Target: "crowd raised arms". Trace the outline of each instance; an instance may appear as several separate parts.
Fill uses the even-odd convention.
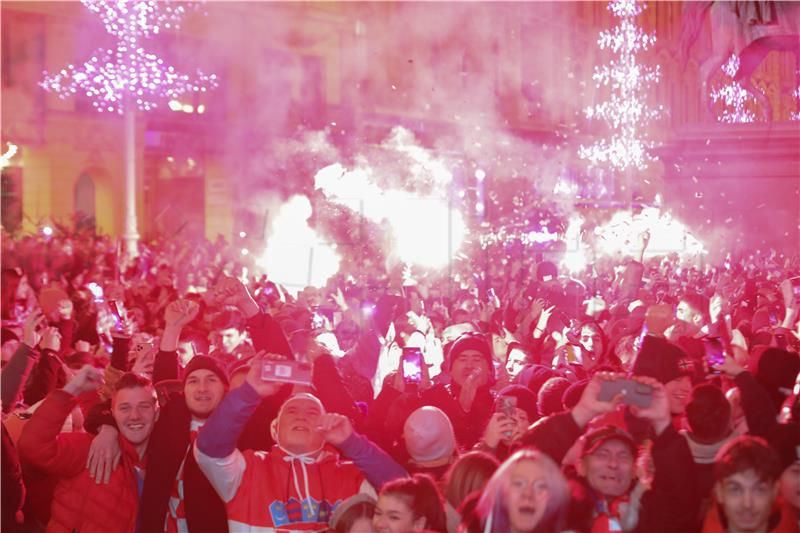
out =
[[[59,232],[51,236],[2,237],[2,530],[12,532],[271,532],[316,531],[401,533],[406,531],[473,532],[800,532],[800,258],[759,250],[700,265],[654,254],[596,263],[580,274],[567,274],[544,254],[522,256],[490,251],[485,264],[455,262],[447,274],[371,264],[332,276],[324,287],[288,288],[267,275],[249,276],[241,256],[221,239],[214,243],[173,240],[143,244],[138,259],[123,258],[109,238]]]

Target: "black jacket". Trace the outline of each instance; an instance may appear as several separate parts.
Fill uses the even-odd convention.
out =
[[[698,500],[696,496],[696,488],[693,457],[685,440],[670,424],[659,436],[650,435],[653,441],[652,453],[655,466],[655,476],[652,489],[643,496],[637,531],[646,532],[668,532],[685,533],[697,530]],[[522,439],[522,446],[538,448],[560,464],[567,452],[583,432],[569,412],[563,412],[540,420],[530,427]],[[571,483],[573,499],[570,517],[573,522],[570,527],[580,531],[591,530],[591,514],[584,511],[594,508],[593,502],[586,502],[593,497],[591,491],[575,489],[586,488],[584,483]]]

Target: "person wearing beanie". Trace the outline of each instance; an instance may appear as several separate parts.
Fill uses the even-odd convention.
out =
[[[632,367],[632,375],[637,376],[642,376],[654,378],[664,385],[667,391],[670,405],[670,411],[677,429],[679,427],[691,395],[692,385],[692,378],[696,372],[694,362],[690,360],[681,348],[663,338],[647,335],[644,339],[640,350]]]
[[[407,465],[407,470],[411,473],[427,473],[437,480],[441,479],[456,456],[456,449],[455,436],[452,424],[445,413],[436,407],[428,406],[423,406],[412,412],[405,422],[403,430],[403,438],[406,450],[410,457],[410,461]]]
[[[571,384],[564,392],[562,396],[563,409],[569,410],[573,408],[579,401],[584,390],[589,382],[589,380],[585,379]]]
[[[141,513],[141,531],[196,531],[211,530],[224,532],[229,529],[224,504],[200,469],[190,451],[200,429],[217,408],[229,389],[228,373],[218,359],[205,355],[196,355],[190,359],[183,372],[181,393],[169,396],[156,423],[148,452],[148,469],[142,490]],[[190,321],[196,313],[197,304],[186,300],[180,300],[167,306],[167,322],[181,327]],[[171,364],[177,377],[180,360],[177,350],[177,342],[182,336],[177,332],[174,336],[174,346],[162,343],[156,365]]]
[[[155,424],[148,448],[148,467],[141,493],[140,512],[142,532],[183,531],[228,531],[227,518],[224,504],[198,466],[190,450],[199,430],[217,408],[229,389],[229,376],[219,360],[202,354],[192,357],[181,375],[180,359],[177,349],[183,328],[197,316],[199,305],[191,300],[176,300],[167,305],[165,312],[165,329],[160,341],[160,349],[155,358],[153,376],[160,381],[154,385],[173,383],[178,386],[172,392],[164,395],[158,419]],[[100,421],[95,444],[99,450],[108,450],[107,440],[118,431],[105,419]],[[112,469],[113,465],[97,461],[98,465],[94,471],[99,483]],[[113,458],[113,452],[105,451],[99,455]],[[92,422],[90,414],[88,421],[90,431]]]
[[[540,417],[545,417],[563,411],[562,397],[564,393],[570,385],[570,381],[563,377],[553,377],[543,384],[539,392],[537,400],[537,410]]]
[[[421,396],[421,404],[437,407],[443,411],[452,423],[459,448],[466,449],[471,448],[479,439],[493,411],[495,394],[492,388],[496,379],[491,347],[484,335],[475,333],[464,333],[452,343],[442,368],[443,373],[449,374],[449,384],[437,384],[423,392]]]
[[[509,385],[499,392],[496,400],[495,409],[488,423],[480,442],[475,445],[474,450],[483,451],[491,454],[501,461],[505,460],[511,453],[517,442],[531,424],[539,418],[536,405],[536,398],[530,390],[520,385]]]
[[[732,427],[732,406],[718,386],[710,383],[703,383],[693,389],[690,400],[686,408],[688,429],[679,431],[686,440],[694,460],[697,483],[697,495],[703,499],[700,508],[699,523],[711,505],[711,492],[714,484],[713,465],[717,453],[729,441],[739,436],[739,432]]]
[[[261,368],[267,359],[259,353],[255,358],[244,383],[226,396],[201,430],[193,447],[193,455],[225,505],[230,529],[234,531],[255,530],[326,530],[335,505],[356,494],[365,493],[374,497],[376,488],[393,479],[407,476],[407,472],[378,447],[354,431],[349,419],[341,414],[327,413],[320,399],[308,393],[295,394],[282,403],[276,418],[270,421],[270,432],[275,444],[269,452],[238,451],[236,443],[249,418],[257,413],[257,409],[264,399],[274,395],[283,387],[281,382],[261,380]],[[341,461],[340,455],[353,461]]]

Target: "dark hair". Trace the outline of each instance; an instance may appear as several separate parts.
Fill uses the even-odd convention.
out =
[[[114,391],[115,393],[123,389],[140,387],[143,388],[151,387],[151,383],[150,380],[132,372],[127,372],[121,376],[114,386]]]
[[[446,532],[446,517],[443,506],[442,497],[437,486],[431,477],[425,474],[414,474],[414,477],[395,480],[384,485],[379,495],[389,495],[401,498],[409,507],[415,520],[425,517],[425,524],[424,529],[429,531]]]
[[[209,355],[209,342],[207,337],[208,336],[197,330],[189,330],[183,332],[180,337],[179,343],[190,343],[193,345],[194,355]]]
[[[689,305],[694,310],[702,314],[704,320],[708,320],[708,300],[703,296],[695,292],[686,292],[681,296],[679,301],[682,301]]]
[[[720,388],[712,384],[700,384],[693,389],[691,399],[686,408],[687,420],[690,428],[695,436],[708,442],[722,440],[730,430],[731,420],[731,406]]]
[[[449,468],[444,478],[445,498],[454,509],[458,509],[464,500],[470,493],[483,488],[499,466],[497,459],[492,455],[478,451],[473,451],[461,455]]]
[[[125,389],[142,388],[149,389],[152,393],[154,404],[157,400],[156,393],[151,381],[132,372],[129,372],[122,375],[120,379],[114,385],[112,397],[112,405],[116,405],[116,399],[119,391]]]
[[[565,392],[569,387],[571,383],[564,377],[556,376],[547,380],[539,391],[538,395],[537,406],[538,412],[540,417],[545,417],[562,411],[563,407],[562,398]]]
[[[719,482],[733,475],[750,470],[754,471],[760,480],[771,482],[777,481],[782,472],[777,454],[762,438],[744,435],[732,440],[720,449],[715,458],[714,467],[714,480]]]
[[[595,353],[597,360],[597,365],[606,362],[608,353],[610,349],[609,340],[605,332],[600,323],[593,319],[588,319],[581,322],[576,330],[580,339],[581,330],[585,327],[591,328],[599,334],[602,344],[602,348],[599,353]]]
[[[348,533],[358,519],[365,518],[372,520],[376,506],[374,501],[362,501],[351,506],[337,518],[335,524],[332,524],[332,530],[338,533]]]

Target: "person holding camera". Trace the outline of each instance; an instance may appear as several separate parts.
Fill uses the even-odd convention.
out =
[[[696,506],[693,460],[686,441],[672,426],[669,397],[663,384],[652,378],[640,376],[627,381],[623,374],[597,373],[587,385],[579,402],[573,409],[544,418],[531,426],[521,440],[522,446],[537,448],[561,463],[590,424],[595,428],[598,420],[612,420],[623,402],[628,403],[630,414],[650,426],[652,438],[652,465],[646,457],[638,475],[641,487],[632,492],[636,486],[634,473],[638,452],[635,439],[622,429],[606,429],[607,434],[590,430],[584,437],[575,469],[567,469],[567,473],[573,476],[571,526],[577,530],[588,531],[600,523],[635,524],[636,531],[691,531],[695,528]],[[628,389],[619,389],[618,385],[632,382],[637,389],[649,391],[647,400]],[[637,511],[632,508],[637,498],[641,496],[641,508]],[[610,397],[604,389],[622,391]],[[635,521],[632,516],[625,518],[631,513],[638,515]],[[635,395],[639,405],[632,404]],[[654,472],[650,483],[649,472]]]
[[[243,384],[229,393],[201,430],[194,445],[194,454],[198,464],[226,505],[229,528],[235,530],[254,528],[325,529],[338,502],[358,493],[367,493],[376,496],[375,488],[392,479],[405,476],[405,471],[384,452],[353,430],[350,420],[345,416],[327,412],[319,399],[308,393],[295,394],[283,403],[277,417],[270,423],[270,432],[276,444],[269,452],[238,451],[236,442],[245,425],[263,399],[273,395],[284,385],[280,382],[262,380],[262,368],[271,359],[265,354],[259,354],[254,359]],[[336,450],[354,462],[342,461]]]

